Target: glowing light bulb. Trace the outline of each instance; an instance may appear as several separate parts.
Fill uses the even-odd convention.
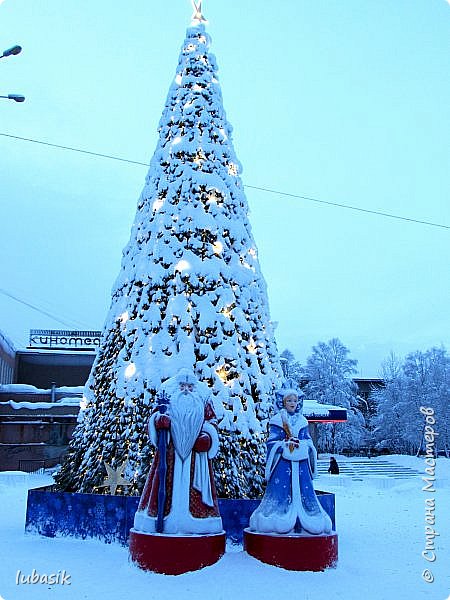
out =
[[[224,366],[221,366],[220,368],[216,370],[216,373],[223,383],[226,383],[227,376],[226,375],[226,371]]]
[[[173,140],[172,145],[174,145],[179,144],[182,140],[181,136],[178,136]]]
[[[181,74],[177,74],[175,78],[175,82],[179,85],[181,85],[182,81],[182,77]]]
[[[81,412],[82,411],[86,410],[88,405],[87,398],[84,396],[83,396],[79,404]]]
[[[163,205],[164,203],[164,199],[160,198],[157,198],[153,203],[152,208],[154,212],[158,211]]]
[[[255,248],[250,248],[248,252],[249,252],[250,255],[254,258],[256,257],[257,253]]]
[[[128,378],[132,377],[136,372],[136,368],[135,364],[131,362],[126,368],[125,371],[125,377]]]
[[[183,259],[179,261],[175,267],[175,271],[177,271],[181,272],[190,268],[191,265],[190,264],[187,260]]]
[[[129,318],[129,314],[127,310],[120,315],[119,319],[123,325],[124,324],[125,324]]]
[[[227,306],[222,312],[225,317],[230,318],[231,314],[231,312],[229,308]]]
[[[247,346],[247,349],[249,353],[254,354],[256,353],[257,348],[254,340],[251,338],[250,342]]]
[[[237,176],[238,172],[237,165],[233,163],[229,163],[228,166],[228,174],[230,175]]]
[[[213,250],[215,254],[219,254],[222,252],[223,248],[223,244],[218,240],[211,246],[213,246]]]

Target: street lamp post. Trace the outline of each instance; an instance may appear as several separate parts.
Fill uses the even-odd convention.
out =
[[[3,58],[19,54],[22,50],[22,47],[18,45],[13,46],[3,51],[4,52],[0,55],[0,59]],[[0,95],[0,98],[3,98],[15,101],[20,103],[25,101],[25,96],[18,94],[8,94],[6,95]]]

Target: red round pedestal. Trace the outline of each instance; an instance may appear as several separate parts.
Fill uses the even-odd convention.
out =
[[[170,575],[177,575],[190,571],[194,571],[217,562],[225,552],[225,533],[205,535],[179,536],[175,535],[153,534],[140,533],[131,528],[130,532],[129,547],[131,560],[144,570]]]
[[[336,566],[338,555],[338,536],[334,533],[327,535],[305,535],[299,534],[293,535],[263,534],[244,529],[244,549],[252,556],[263,562],[290,570],[303,571],[322,571],[328,568]]]

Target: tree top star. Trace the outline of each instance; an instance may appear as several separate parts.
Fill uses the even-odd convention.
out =
[[[199,23],[207,23],[207,21],[204,17],[202,13],[202,0],[191,0],[193,6],[194,12],[192,16],[192,21],[195,21]]]

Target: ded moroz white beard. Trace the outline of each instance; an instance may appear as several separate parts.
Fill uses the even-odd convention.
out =
[[[201,430],[204,419],[204,406],[202,400],[197,394],[190,392],[180,392],[170,400],[169,413],[171,421],[171,433],[173,438],[175,449],[183,461],[185,460],[192,450],[194,444]]]

